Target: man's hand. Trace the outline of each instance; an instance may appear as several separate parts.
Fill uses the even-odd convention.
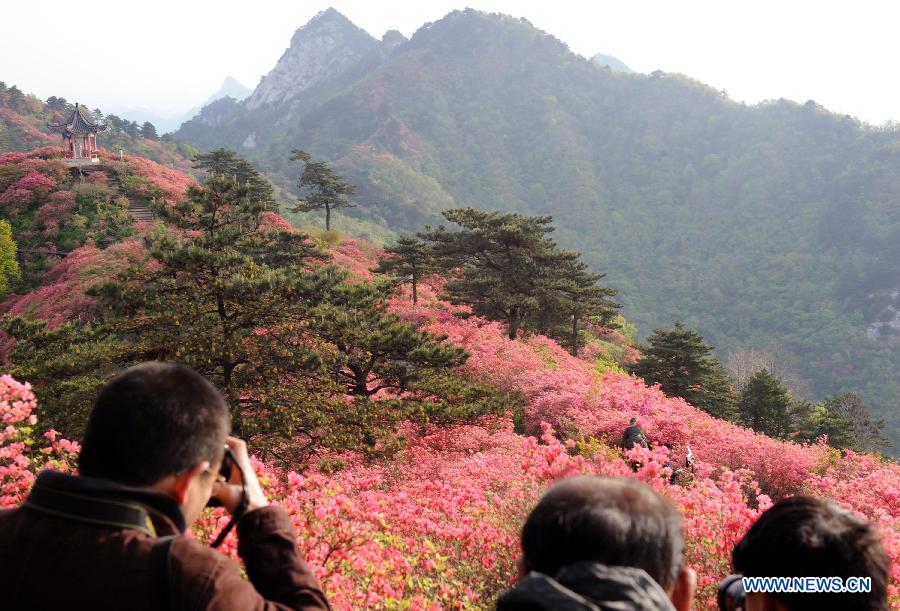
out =
[[[243,474],[243,487],[246,492],[248,503],[247,512],[269,505],[256,474],[250,462],[246,444],[243,440],[228,436],[226,443],[240,469],[233,469],[229,483],[215,482],[212,495],[219,500],[228,512],[233,514],[240,505],[242,496],[242,485],[241,474]]]

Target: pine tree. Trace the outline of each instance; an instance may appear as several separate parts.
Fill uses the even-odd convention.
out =
[[[414,236],[405,235],[398,238],[395,244],[385,247],[385,255],[380,259],[379,264],[375,271],[393,277],[396,282],[402,284],[407,282],[411,285],[412,303],[417,304],[417,288],[422,276],[434,271],[431,251],[425,242]]]
[[[4,328],[19,341],[13,356],[16,374],[31,379],[50,401],[46,422],[78,437],[98,386],[121,368],[149,359],[185,362],[212,381],[231,405],[234,433],[251,440],[256,449],[293,461],[322,445],[336,450],[388,448],[400,419],[424,421],[470,417],[500,408],[491,389],[461,391],[448,376],[466,357],[464,351],[444,343],[443,338],[418,331],[387,311],[389,285],[376,283],[351,283],[304,234],[265,228],[263,214],[276,208],[271,186],[246,162],[229,151],[221,150],[197,157],[197,166],[208,170],[206,184],[190,186],[185,200],[175,205],[157,201],[151,205],[162,224],[146,237],[147,259],[89,293],[98,298],[103,318],[92,326],[72,322],[48,332],[46,325],[17,318],[5,319]]]
[[[667,395],[681,397],[693,405],[717,417],[730,420],[735,418],[734,406],[735,396],[723,367],[712,354],[713,347],[708,345],[699,333],[684,327],[682,323],[677,322],[672,329],[656,329],[647,339],[648,345],[642,348],[642,357],[631,367],[631,372],[642,378],[649,384],[658,384]]]
[[[573,355],[577,355],[579,348],[580,326],[583,321],[592,319],[602,326],[611,326],[620,306],[610,299],[617,294],[617,290],[598,284],[606,274],[594,274],[588,271],[587,266],[577,258],[577,253],[572,253],[576,257],[567,259],[560,269],[556,270],[550,282],[548,289],[543,293],[537,315],[539,331],[557,339],[568,348]]]
[[[454,368],[464,363],[468,356],[464,350],[444,343],[446,337],[434,336],[414,329],[387,310],[390,290],[389,285],[376,283],[340,284],[332,288],[323,303],[312,312],[310,331],[317,337],[334,346],[340,355],[332,364],[334,374],[344,382],[348,395],[369,397],[383,390],[398,393],[407,392],[428,374]]]
[[[509,339],[516,339],[520,330],[547,331],[571,314],[565,307],[572,306],[580,291],[587,291],[599,277],[588,274],[577,253],[558,249],[554,241],[546,235],[553,231],[552,217],[481,211],[470,208],[446,210],[443,217],[463,228],[457,232],[442,228],[427,228],[419,236],[432,245],[436,265],[449,275],[444,289],[452,303],[470,304],[474,313],[506,324]],[[582,311],[575,312],[580,321]]]
[[[322,357],[309,342],[297,341],[307,327],[307,314],[329,288],[341,282],[344,276],[331,267],[319,265],[315,271],[308,271],[308,263],[325,257],[303,234],[264,229],[261,215],[275,206],[270,187],[248,163],[230,152],[217,151],[212,155],[198,157],[198,165],[226,172],[210,171],[204,186],[190,186],[185,200],[175,205],[155,201],[151,208],[164,223],[145,238],[147,261],[125,270],[110,282],[92,291],[103,311],[103,320],[75,337],[60,337],[86,353],[98,341],[108,348],[88,367],[107,373],[144,360],[172,360],[188,364],[216,384],[231,407],[235,433],[253,439],[258,448],[275,447],[300,437],[317,444],[331,416],[340,409],[335,385],[326,374]],[[88,375],[78,362],[64,360],[51,366],[76,377]],[[22,353],[14,361],[34,368],[39,365]],[[30,342],[44,345],[50,340],[32,332]],[[77,427],[64,432],[77,435]],[[87,405],[75,410],[86,414]]]
[[[305,165],[298,183],[301,192],[307,192],[306,197],[300,199],[292,211],[297,212],[307,212],[325,208],[326,214],[326,231],[330,231],[331,211],[338,208],[355,207],[347,198],[355,192],[354,187],[333,171],[327,162],[321,160],[316,161],[306,152],[298,149],[294,149],[290,158],[293,161],[300,161]]]
[[[842,447],[868,452],[882,452],[892,446],[883,434],[884,420],[874,418],[868,408],[859,396],[853,393],[843,393],[825,399],[823,405],[841,424],[847,426],[852,443]]]
[[[782,386],[778,379],[764,369],[755,374],[746,385],[742,392],[739,403],[739,410],[741,419],[744,425],[769,436],[777,438],[786,438],[790,432],[791,424],[790,411],[792,402],[788,390]]]
[[[847,417],[826,403],[818,406],[814,414],[815,432],[815,439],[826,434],[829,446],[837,448],[859,449],[859,445],[855,436],[852,423]]]
[[[155,127],[151,122],[145,121],[141,127],[141,136],[146,139],[154,140],[158,140],[159,136]]]

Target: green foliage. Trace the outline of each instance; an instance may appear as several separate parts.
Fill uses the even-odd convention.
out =
[[[70,321],[50,331],[44,321],[27,319],[23,317],[7,317],[2,320],[2,329],[16,339],[16,345],[12,353],[9,373],[18,378],[30,380],[36,395],[41,398],[41,417],[38,422],[42,430],[54,429],[64,432],[74,438],[80,438],[98,388],[112,373],[120,348],[116,340],[92,325],[82,325],[77,321]]]
[[[264,448],[298,438],[313,442],[333,407],[319,397],[334,394],[319,355],[310,344],[291,340],[303,332],[310,301],[343,277],[329,265],[308,273],[304,267],[308,261],[325,257],[303,234],[266,230],[261,227],[262,214],[275,206],[264,183],[247,162],[224,150],[197,157],[198,165],[209,171],[205,186],[191,186],[186,199],[175,205],[154,203],[154,211],[163,224],[145,238],[149,262],[127,269],[117,280],[94,291],[108,312],[106,328],[128,346],[118,361],[122,364],[150,359],[175,360],[189,365],[216,383],[232,407],[234,430]]]
[[[419,236],[431,245],[435,264],[450,277],[443,288],[452,302],[471,305],[474,313],[506,323],[509,338],[516,339],[520,328],[559,336],[561,325],[572,325],[572,347],[577,350],[578,322],[586,316],[598,316],[609,321],[618,306],[606,299],[616,291],[595,284],[602,276],[588,273],[578,253],[558,249],[555,242],[546,236],[553,230],[551,217],[480,211],[472,208],[450,210],[443,213],[446,219],[462,227],[460,231],[449,231],[443,227],[426,229]]]
[[[642,356],[631,368],[631,372],[642,378],[649,384],[658,384],[667,395],[681,397],[693,405],[717,417],[731,420],[735,419],[734,405],[735,397],[721,363],[712,354],[712,349],[698,333],[677,322],[672,329],[657,329],[647,338],[648,345],[642,349]]]
[[[97,387],[122,367],[148,360],[178,361],[189,365],[212,381],[222,392],[232,409],[233,430],[262,450],[290,462],[303,458],[320,446],[341,450],[357,449],[376,454],[393,450],[396,426],[406,418],[423,423],[470,418],[509,407],[491,391],[451,379],[453,370],[468,358],[464,351],[444,343],[444,338],[417,331],[386,310],[390,287],[380,283],[347,283],[347,274],[326,263],[327,255],[302,233],[270,228],[262,219],[276,207],[271,188],[248,163],[230,151],[217,150],[196,160],[208,173],[205,185],[191,185],[183,202],[154,202],[152,207],[161,223],[145,236],[146,258],[88,293],[98,299],[103,319],[92,326],[71,322],[49,331],[43,323],[14,318],[4,320],[5,329],[18,341],[13,357],[16,373],[34,382],[48,413],[41,420],[70,436],[79,436]]]
[[[825,399],[823,406],[831,422],[838,422],[824,433],[840,435],[839,427],[844,427],[847,432],[846,436],[840,436],[840,442],[847,445],[830,444],[839,447],[849,447],[856,450],[868,452],[882,452],[891,447],[891,443],[884,437],[884,420],[873,417],[870,411],[859,396],[853,393],[842,393]]]
[[[293,209],[296,212],[307,212],[325,208],[326,214],[326,231],[330,231],[331,225],[331,211],[335,209],[353,207],[347,198],[356,191],[353,186],[334,172],[326,161],[314,160],[307,152],[297,149],[293,149],[291,157],[291,161],[301,161],[304,166],[298,185],[301,191],[308,193],[305,197],[300,199]]]
[[[787,389],[782,386],[778,379],[764,369],[755,374],[742,391],[738,406],[741,420],[743,424],[757,431],[776,438],[786,438],[790,432],[791,422],[790,416],[791,398]]]
[[[46,123],[66,119],[74,109],[74,105],[62,97],[51,96],[44,102],[31,95],[25,95],[16,88],[0,90],[0,108],[8,111],[0,113],[0,152],[15,151],[26,151],[42,146],[58,146],[62,144],[59,135],[47,131]],[[187,172],[191,169],[188,161],[197,150],[193,145],[171,141],[170,137],[161,142],[152,125],[145,131],[135,122],[120,118],[115,115],[103,116],[98,108],[91,112],[83,105],[82,110],[92,119],[102,124],[106,123],[111,129],[99,135],[99,146],[113,152],[123,151],[127,154],[142,156]]]
[[[17,247],[12,235],[12,226],[6,221],[0,219],[0,299],[4,296],[9,288],[11,283],[18,281],[20,277],[20,271],[16,254],[17,252]]]
[[[569,258],[560,261],[560,266],[551,272],[550,289],[542,292],[541,301],[536,317],[538,329],[544,334],[557,339],[564,345],[568,347],[573,355],[577,355],[580,345],[580,323],[589,319],[603,327],[611,327],[617,315],[619,305],[609,299],[617,294],[617,290],[597,284],[606,274],[592,274],[584,263],[576,259]]]
[[[155,127],[151,122],[145,121],[141,127],[140,133],[142,137],[151,140],[158,140],[159,136]]]
[[[457,11],[419,31],[414,40],[385,57],[379,50],[347,72],[333,74],[285,103],[254,109],[234,103],[193,121],[183,136],[210,149],[226,142],[238,147],[250,132],[257,135],[253,160],[283,187],[295,182],[286,155],[295,145],[332,161],[357,188],[355,216],[403,232],[439,222],[441,211],[475,203],[484,209],[554,216],[560,246],[579,251],[592,271],[609,273],[606,282],[619,289],[625,313],[643,332],[683,319],[726,354],[740,348],[775,348],[787,356],[816,399],[852,389],[886,420],[886,433],[900,443],[900,378],[885,373],[900,370],[897,336],[872,341],[865,331],[884,311],[900,281],[900,221],[894,203],[900,190],[900,133],[895,125],[875,128],[812,103],[801,105],[782,99],[749,106],[685,76],[665,73],[623,74],[599,68],[526,22],[472,11]]]
[[[381,259],[375,271],[392,277],[394,282],[398,284],[410,283],[412,303],[417,303],[417,288],[422,277],[436,270],[431,250],[424,241],[414,236],[402,235],[392,244],[385,247],[385,255]]]
[[[462,365],[468,356],[463,350],[444,343],[445,337],[435,337],[414,329],[387,311],[390,289],[388,285],[375,283],[339,284],[331,288],[322,303],[311,312],[310,327],[311,333],[334,347],[337,352],[336,358],[330,360],[333,375],[344,384],[348,395],[370,397],[384,390],[396,394],[403,394],[421,388],[422,380],[438,372]]]

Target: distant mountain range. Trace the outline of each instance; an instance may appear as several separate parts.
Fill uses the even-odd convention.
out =
[[[224,81],[220,89],[199,106],[193,107],[184,112],[168,113],[163,113],[144,108],[134,107],[113,107],[105,109],[107,114],[114,114],[141,123],[148,121],[154,125],[160,134],[177,130],[181,125],[199,113],[202,108],[222,98],[230,97],[238,101],[242,100],[251,94],[252,90],[246,87],[233,78],[229,76]]]
[[[871,128],[850,117],[831,113],[811,100],[803,105],[779,99],[752,106],[733,101],[721,92],[680,75],[629,73],[609,59],[584,59],[525,20],[464,10],[423,26],[408,41],[395,32],[377,41],[334,10],[327,10],[298,30],[275,67],[245,101],[219,99],[181,127],[175,136],[205,148],[227,146],[249,157],[289,194],[299,171],[287,158],[295,146],[328,159],[358,187],[357,207],[349,213],[395,231],[411,231],[440,221],[440,210],[461,205],[554,215],[561,244],[581,250],[590,264],[620,290],[625,313],[643,333],[681,319],[708,338],[723,357],[740,348],[768,349],[784,356],[782,365],[807,382],[815,399],[841,391],[855,391],[888,421],[887,433],[900,446],[900,137],[895,130]]]
[[[607,66],[614,70],[627,73],[633,73],[634,71],[618,58],[600,53],[597,53],[591,58],[593,62],[601,66]]]

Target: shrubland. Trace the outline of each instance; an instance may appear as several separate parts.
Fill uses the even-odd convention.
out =
[[[386,337],[426,337],[452,356],[439,384],[431,375],[416,381],[444,394],[440,402],[423,409],[412,382],[401,392],[335,392],[349,406],[361,399],[351,417],[388,413],[388,426],[372,445],[330,443],[298,456],[286,456],[276,447],[257,446],[257,466],[270,496],[287,508],[298,531],[298,542],[337,608],[488,608],[514,577],[519,529],[528,510],[554,480],[581,472],[640,478],[672,500],[685,516],[688,561],[700,574],[701,606],[714,607],[715,586],[729,571],[729,549],[773,499],[804,492],[827,496],[879,525],[893,561],[892,602],[900,604],[900,466],[876,456],[774,439],[717,418],[623,371],[638,358],[621,320],[618,329],[590,327],[575,355],[547,337],[531,332],[510,339],[507,327],[442,298],[445,278],[427,274],[418,283],[416,304],[405,286],[381,294],[372,272],[381,253],[370,244],[332,234],[307,242],[274,211],[263,206],[254,217],[261,241],[280,231],[328,257],[299,263],[309,274],[331,267],[340,281],[332,286],[335,296],[302,313],[303,328],[274,325],[300,342],[315,340],[331,348],[333,374],[354,372],[349,360],[364,353],[339,350],[345,336],[365,350]],[[59,341],[101,349],[108,336],[83,334],[104,323],[102,306],[115,305],[116,290],[131,290],[144,314],[162,317],[166,309],[149,307],[160,266],[177,264],[190,269],[184,257],[165,257],[165,243],[194,262],[213,255],[237,256],[210,236],[201,241],[202,227],[145,228],[105,250],[83,245],[52,268],[36,291],[11,297],[3,308],[20,316],[19,325],[48,325],[30,330],[29,350],[49,350]],[[54,405],[27,381],[0,377],[0,506],[14,506],[23,500],[36,473],[44,467],[72,470],[78,446],[49,426]],[[153,194],[162,213],[173,215],[184,209],[198,223],[215,192],[159,170],[139,172],[140,164],[132,166],[130,192]],[[630,417],[637,417],[656,450],[635,449],[626,458],[614,447]],[[261,253],[259,259],[237,259],[248,278],[232,277],[233,291],[277,272]],[[363,317],[375,315],[387,335],[355,337],[339,316]],[[274,318],[253,324],[237,347],[263,353]],[[689,446],[698,459],[694,476],[671,484],[668,460],[681,465]],[[227,518],[212,509],[191,533],[207,541]],[[406,375],[405,357],[363,382],[374,384]],[[99,380],[82,380],[82,387],[65,389],[85,405]],[[271,387],[305,384],[287,372],[271,369]],[[91,352],[58,362],[62,373]],[[624,458],[639,459],[643,466],[634,473]],[[116,277],[119,289],[96,290]],[[222,551],[235,555],[235,540],[229,539]],[[105,315],[120,325],[123,309]],[[361,433],[350,426],[337,442]],[[142,337],[135,328],[123,329],[132,337]],[[221,385],[214,368],[206,372]],[[273,398],[237,395],[246,400]]]

